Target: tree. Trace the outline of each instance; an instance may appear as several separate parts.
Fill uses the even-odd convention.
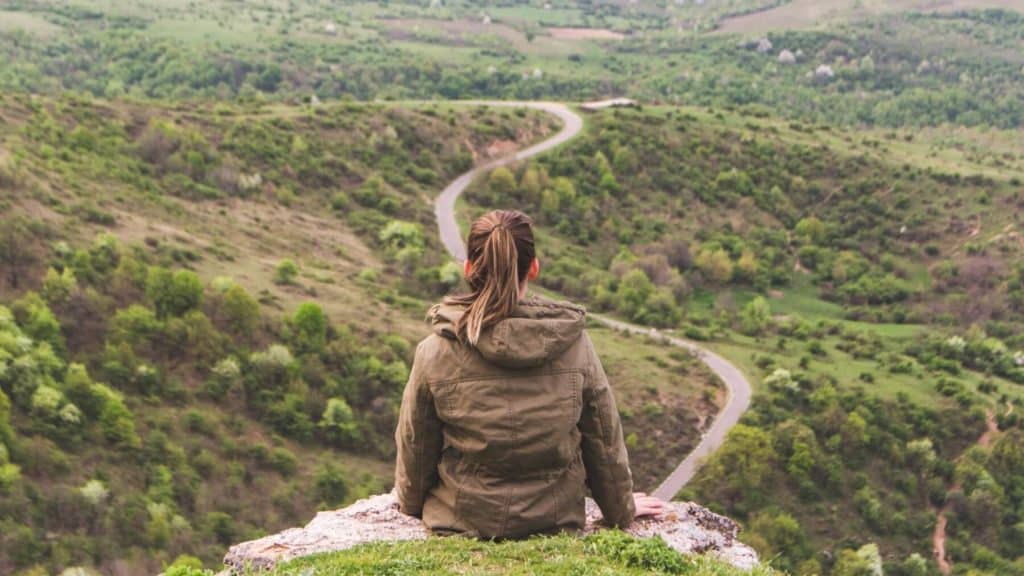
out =
[[[500,201],[506,201],[511,198],[517,187],[514,175],[508,168],[502,166],[495,169],[490,175],[488,179],[488,186],[493,196]]]
[[[741,315],[742,327],[744,332],[749,335],[761,335],[771,322],[771,313],[767,302],[762,296],[757,296],[744,307]]]
[[[60,272],[50,266],[47,271],[42,287],[41,292],[46,301],[52,305],[64,304],[69,301],[71,296],[78,288],[77,280],[71,267],[66,267]]]
[[[1024,433],[1019,429],[1010,429],[993,444],[989,462],[989,467],[994,477],[1006,488],[1008,493],[1024,495]]]
[[[853,412],[848,415],[845,421],[840,428],[840,432],[844,443],[849,450],[855,451],[867,445],[869,439],[867,423],[859,413]]]
[[[224,291],[221,300],[221,308],[229,330],[238,336],[250,337],[259,322],[259,303],[243,288],[239,284],[234,284]]]
[[[323,504],[330,507],[334,507],[338,506],[344,502],[348,495],[349,489],[344,472],[331,462],[327,461],[320,466],[315,476],[314,483],[317,495]]]
[[[114,445],[123,448],[132,448],[140,446],[140,441],[136,433],[133,416],[124,403],[121,395],[103,384],[98,383],[93,386],[97,394],[103,399],[99,419],[101,429],[105,438]]]
[[[94,389],[94,383],[89,375],[85,366],[79,363],[72,363],[68,367],[64,382],[64,390],[69,399],[84,412],[88,419],[98,419],[104,406],[106,398]]]
[[[327,438],[338,443],[348,444],[358,439],[359,435],[358,425],[354,413],[348,403],[342,398],[331,398],[328,402],[319,424]]]
[[[824,238],[826,230],[823,222],[815,216],[809,216],[799,221],[794,230],[796,235],[812,244],[817,244]]]
[[[727,252],[721,248],[714,248],[712,249],[703,249],[699,252],[695,262],[704,277],[710,282],[714,284],[723,284],[729,281],[733,275],[733,264]]]
[[[63,352],[65,345],[59,322],[45,301],[37,293],[29,292],[13,303],[11,309],[24,333],[38,342],[47,342],[55,351]]]
[[[6,270],[5,279],[9,286],[15,289],[19,288],[21,279],[29,267],[36,262],[37,257],[32,245],[34,236],[25,220],[21,218],[15,218],[4,222],[3,226],[0,226],[0,269]]]
[[[10,443],[15,436],[10,424],[10,410],[11,406],[10,401],[2,389],[0,389],[0,446]]]
[[[291,320],[291,326],[293,330],[293,339],[297,352],[316,353],[322,351],[326,342],[328,325],[327,317],[319,305],[311,302],[300,304]]]
[[[761,513],[754,515],[750,522],[750,531],[761,537],[767,546],[763,549],[757,550],[763,557],[780,557],[773,562],[773,567],[789,572],[800,561],[808,557],[808,549],[806,535],[799,522],[789,514],[783,512],[777,514]]]
[[[924,438],[908,442],[906,446],[906,457],[909,465],[923,478],[928,476],[934,467],[936,460],[936,455],[932,441],[928,438]]]
[[[379,236],[380,240],[385,246],[391,259],[401,264],[407,271],[412,269],[421,261],[425,246],[425,242],[422,227],[417,223],[398,220],[393,220],[384,227]]]
[[[857,550],[844,549],[840,554],[832,572],[832,576],[883,576],[882,561],[877,544],[869,543],[862,546]]]
[[[152,267],[149,271],[146,283],[146,293],[153,305],[158,317],[162,319],[171,316],[181,316],[190,311],[198,308],[202,300],[203,292],[203,285],[196,273],[186,270],[180,270],[173,272],[161,267]]]
[[[537,169],[529,166],[524,172],[520,179],[519,188],[526,202],[531,205],[535,203],[539,200],[543,185],[540,174]]]
[[[752,282],[756,279],[759,267],[758,259],[752,249],[745,248],[742,252],[740,257],[736,263],[734,272],[737,280],[748,282]]]
[[[739,423],[729,432],[725,442],[710,459],[701,477],[702,491],[713,496],[718,501],[732,506],[741,502],[754,503],[764,498],[762,490],[767,483],[773,470],[776,456],[770,436],[766,431]]]
[[[655,292],[655,286],[641,269],[635,268],[626,273],[621,280],[616,294],[617,308],[634,321],[642,320],[645,313],[648,300]]]

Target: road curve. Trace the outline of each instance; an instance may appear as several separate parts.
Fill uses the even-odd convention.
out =
[[[440,238],[447,251],[460,263],[466,259],[466,250],[456,219],[455,205],[458,198],[467,187],[480,175],[505,165],[528,158],[551,149],[573,138],[581,131],[583,124],[582,118],[563,104],[548,102],[495,102],[459,101],[469,105],[477,105],[515,107],[523,107],[540,110],[558,117],[563,123],[562,129],[552,137],[514,154],[496,159],[476,167],[461,175],[449,184],[435,200],[435,214],[439,228]]]
[[[691,351],[721,379],[728,391],[726,404],[696,447],[688,454],[652,494],[666,500],[673,498],[694,475],[704,459],[715,451],[723,442],[728,432],[736,423],[749,406],[752,390],[748,381],[738,368],[720,356],[690,341],[665,335],[655,329],[632,324],[598,314],[588,314],[592,319],[611,328],[626,332],[663,338],[670,344]],[[523,107],[540,110],[558,117],[563,123],[562,129],[550,138],[514,154],[496,159],[474,168],[452,181],[435,200],[435,212],[441,240],[449,254],[460,263],[466,259],[466,250],[456,218],[455,205],[458,198],[477,177],[498,167],[522,160],[549,150],[574,138],[583,128],[583,119],[562,103],[545,102],[466,101],[463,104],[511,107]]]

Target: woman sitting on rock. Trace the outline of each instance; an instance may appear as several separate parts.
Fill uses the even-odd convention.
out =
[[[528,283],[539,274],[531,220],[518,211],[493,211],[473,222],[468,239],[464,271],[470,293],[447,298],[428,313],[434,333],[419,344],[403,399],[397,432],[396,489],[402,512],[420,517],[434,533],[468,535],[492,540],[583,529],[585,522],[584,497],[588,486],[609,525],[624,527],[640,516],[660,514],[664,502],[633,491],[633,483],[615,400],[585,327],[585,310],[578,305],[525,296]]]

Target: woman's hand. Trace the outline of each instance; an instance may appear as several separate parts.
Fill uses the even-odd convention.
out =
[[[665,502],[659,498],[653,497],[641,492],[635,492],[633,495],[635,507],[635,518],[648,517],[656,517],[661,514],[665,506]]]

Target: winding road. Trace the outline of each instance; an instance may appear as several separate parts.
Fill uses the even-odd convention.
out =
[[[666,335],[652,328],[635,325],[598,314],[588,314],[592,319],[611,328],[626,332],[664,338],[669,344],[688,350],[700,358],[723,382],[727,391],[726,405],[716,416],[710,428],[704,433],[700,442],[678,465],[652,494],[666,500],[672,499],[695,474],[703,460],[722,444],[728,432],[738,421],[749,406],[752,390],[750,384],[738,368],[722,357],[690,341]],[[453,258],[460,262],[466,259],[466,250],[456,218],[455,205],[458,198],[477,177],[498,167],[513,163],[547,151],[568,141],[578,135],[583,128],[583,119],[562,103],[541,102],[465,101],[464,104],[509,107],[524,107],[543,111],[559,118],[563,123],[562,129],[552,137],[514,154],[496,159],[474,168],[452,181],[435,200],[435,213],[442,243]]]

